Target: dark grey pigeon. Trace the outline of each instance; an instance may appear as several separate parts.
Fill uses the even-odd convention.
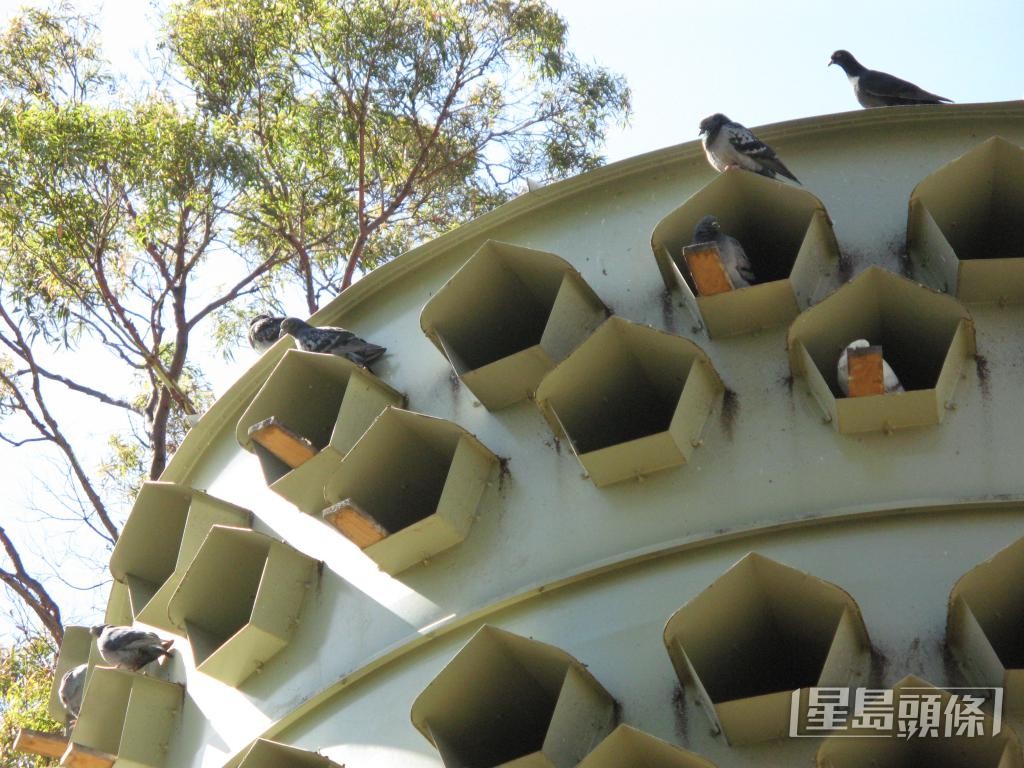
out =
[[[164,640],[154,633],[123,626],[104,625],[92,626],[89,632],[97,638],[97,648],[104,661],[116,667],[136,671],[162,656],[171,656],[169,649],[174,640]]]
[[[855,95],[861,105],[868,108],[886,106],[951,103],[951,100],[926,91],[911,83],[886,73],[865,68],[848,51],[838,50],[831,55],[829,66],[836,63],[843,69],[854,89]]]
[[[734,288],[748,287],[756,280],[750,262],[741,245],[736,239],[722,232],[719,219],[712,215],[706,215],[697,224],[694,231],[692,243],[698,243],[713,242],[718,246],[721,262]]]
[[[709,163],[719,172],[723,172],[730,168],[742,168],[773,179],[778,174],[797,182],[801,183],[777,157],[775,151],[769,146],[759,140],[751,131],[742,125],[731,121],[723,114],[717,113],[704,119],[700,124],[699,134],[703,136],[703,145]]]
[[[77,719],[81,707],[85,684],[88,664],[84,663],[78,665],[65,673],[61,679],[58,690],[58,696],[67,713],[66,725],[70,728]]]
[[[284,318],[261,314],[256,317],[249,326],[248,335],[248,340],[253,349],[259,353],[267,352],[279,338],[281,324]]]
[[[305,351],[331,354],[343,357],[361,366],[367,366],[385,354],[386,348],[365,341],[346,329],[338,327],[314,327],[299,319],[290,317],[283,321],[280,328],[281,334],[288,334],[294,337],[299,347]]]

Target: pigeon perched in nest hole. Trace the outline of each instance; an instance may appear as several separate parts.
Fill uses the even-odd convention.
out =
[[[714,242],[718,247],[720,260],[734,288],[748,287],[756,280],[750,262],[741,245],[736,239],[722,232],[719,219],[713,215],[705,215],[697,224],[694,231],[692,243]]]
[[[299,347],[304,351],[331,354],[343,357],[361,366],[368,366],[380,357],[386,352],[386,348],[367,342],[349,331],[339,327],[314,327],[299,319],[290,317],[281,322],[280,332],[294,337]]]
[[[883,72],[868,69],[859,63],[848,51],[838,50],[831,55],[829,66],[836,63],[843,69],[854,89],[855,95],[861,105],[868,108],[886,106],[951,103],[951,100],[928,92],[909,82]]]
[[[846,346],[839,358],[837,364],[837,377],[839,386],[844,396],[849,397],[850,393],[848,362],[848,354],[850,350],[870,347],[870,343],[865,339],[857,339]],[[906,392],[904,388],[890,365],[883,359],[882,363],[883,373],[883,384],[885,394]]]
[[[723,114],[717,113],[704,119],[700,124],[700,135],[703,135],[703,146],[709,162],[719,173],[731,168],[742,168],[773,179],[779,174],[799,184],[800,182],[777,157],[773,149],[761,141],[748,129],[742,125],[731,121]]]
[[[69,728],[73,726],[78,717],[81,707],[85,684],[88,664],[84,663],[78,665],[65,673],[62,677],[58,689],[58,697],[67,712],[66,726]]]
[[[261,354],[267,351],[280,338],[280,327],[284,318],[261,314],[256,317],[250,324],[248,332],[248,340],[253,349]]]
[[[164,640],[154,633],[120,626],[102,625],[92,626],[90,633],[97,638],[97,648],[104,661],[116,667],[136,671],[162,656],[171,656],[169,649],[174,640]]]

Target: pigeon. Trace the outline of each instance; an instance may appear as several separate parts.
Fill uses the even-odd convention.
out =
[[[97,638],[97,648],[101,657],[108,663],[118,668],[125,668],[135,672],[161,656],[171,656],[169,649],[174,640],[164,640],[154,633],[123,626],[113,626],[104,624],[91,627],[90,633]]]
[[[845,396],[850,397],[848,362],[848,351],[852,349],[866,348],[872,345],[865,339],[857,339],[848,344],[839,357],[837,365],[837,375],[839,386]],[[906,392],[890,365],[883,359],[882,363],[884,392],[888,394]]]
[[[722,232],[719,219],[712,215],[706,215],[697,223],[693,236],[693,243],[714,242],[718,247],[721,262],[734,288],[748,287],[754,282],[755,278],[750,262],[741,245],[736,239]]]
[[[861,105],[866,108],[886,106],[951,103],[951,100],[928,92],[911,83],[886,73],[867,69],[856,60],[848,51],[838,50],[832,54],[829,65],[838,64],[845,72],[854,89],[855,96]]]
[[[88,664],[82,663],[68,671],[62,676],[58,689],[58,697],[67,712],[67,720],[66,725],[70,728],[78,718],[82,702]]]
[[[283,320],[280,327],[281,334],[288,334],[294,337],[299,347],[304,351],[331,354],[343,357],[361,366],[367,366],[383,355],[387,349],[365,341],[346,329],[338,327],[315,327],[297,318],[290,317]]]
[[[248,340],[253,349],[261,354],[267,351],[280,338],[280,327],[284,318],[261,314],[256,317],[249,326],[248,335]]]
[[[723,114],[717,113],[704,119],[700,124],[699,134],[703,135],[703,146],[709,162],[719,173],[734,167],[746,169],[770,178],[775,178],[778,173],[799,184],[800,182],[777,157],[773,149],[759,140],[751,131],[742,125],[731,121]]]

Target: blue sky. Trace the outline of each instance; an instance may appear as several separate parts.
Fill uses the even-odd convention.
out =
[[[806,0],[775,3],[744,0],[693,2],[642,0],[615,4],[592,0],[556,0],[551,3],[569,22],[571,47],[585,61],[599,63],[626,76],[633,90],[633,117],[628,127],[611,131],[605,152],[611,162],[696,138],[698,122],[709,114],[720,111],[749,126],[860,108],[842,71],[826,65],[833,49],[847,48],[866,66],[887,71],[958,102],[1010,100],[1024,98],[1024,0],[985,0],[973,3],[938,1],[836,3]],[[94,14],[103,31],[105,52],[120,72],[139,71],[154,46],[157,14],[145,0],[111,0],[74,4]],[[40,486],[54,478],[52,470],[38,469],[39,480],[26,470],[25,454],[0,449],[0,467],[8,467],[3,487],[16,490],[15,506],[2,509],[3,523],[17,535],[31,537],[37,550],[51,546],[41,529],[27,522],[38,515],[22,505],[26,499],[40,501],[46,493]],[[69,608],[68,620],[92,621],[99,603],[53,582],[54,590]],[[251,360],[248,350],[240,350],[235,367],[216,366],[214,385],[221,392]],[[0,25],[24,2],[0,0]],[[0,639],[5,633],[4,598],[0,595]]]

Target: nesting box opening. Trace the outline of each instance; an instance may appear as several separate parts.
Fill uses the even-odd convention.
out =
[[[841,433],[858,433],[939,424],[945,416],[947,403],[951,401],[964,361],[975,354],[974,326],[969,312],[957,300],[878,267],[870,267],[818,304],[802,313],[791,325],[786,339],[793,376],[802,377],[834,428]],[[879,396],[845,397],[839,382],[838,364],[848,345],[858,340],[881,348],[884,361],[906,391]]]
[[[684,304],[695,318],[703,322],[712,338],[733,336],[782,325],[796,316],[802,306],[808,306],[837,272],[839,249],[824,205],[810,193],[742,170],[722,173],[659,222],[651,235],[651,247],[666,287],[678,289]],[[683,257],[683,249],[693,244],[698,223],[706,214],[719,218],[721,234],[736,239],[749,261],[754,278],[749,288],[711,293],[701,292]]]
[[[696,445],[713,401],[725,389],[703,351],[687,339],[612,317],[542,381],[535,400],[555,432],[568,438],[574,451],[596,484],[605,485],[684,463]]]
[[[749,743],[784,736],[789,726],[791,691],[818,685],[837,685],[847,682],[870,646],[860,613],[853,599],[838,587],[758,555],[750,553],[679,610],[668,620],[663,638],[681,683],[693,683],[709,717],[725,734],[731,744]]]
[[[455,371],[486,408],[496,410],[522,400],[532,394],[544,373],[558,363],[608,315],[606,307],[574,268],[556,255],[490,240],[481,247],[424,306],[420,318],[421,328],[447,358]]]
[[[307,588],[314,582],[316,562],[286,544],[254,531],[217,525],[212,528],[187,569],[168,603],[168,616],[173,625],[183,631],[190,645],[198,670],[230,684],[238,685],[288,644],[298,621]]]
[[[390,407],[371,426],[330,477],[323,492],[328,503],[320,516],[353,542],[389,573],[395,573],[458,543],[466,536],[486,481],[498,459],[463,428],[445,420]]]
[[[413,702],[412,722],[436,746],[446,767],[472,765],[484,768],[524,764],[573,766],[614,727],[615,703],[608,693],[578,661],[560,649],[485,625]]]
[[[969,302],[1018,302],[1024,299],[1024,239],[1019,224],[1024,216],[1024,148],[997,136],[985,141],[967,153],[940,168],[917,185],[911,195],[908,218],[909,257],[926,281]]]

